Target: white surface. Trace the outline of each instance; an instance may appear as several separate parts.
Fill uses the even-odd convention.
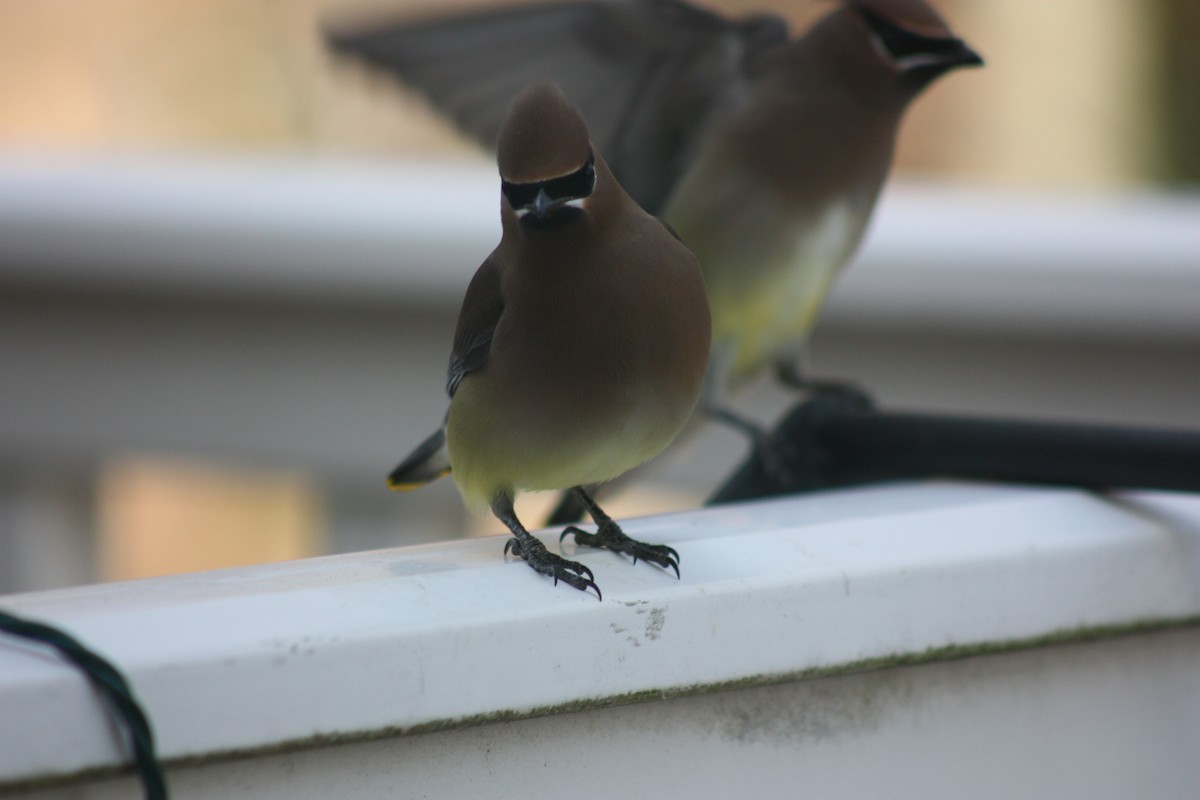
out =
[[[1200,786],[1200,628],[761,687],[447,731],[219,762],[170,771],[171,795],[178,800],[376,800],[389,797],[474,799],[563,797],[628,798],[816,798],[878,800],[1012,800],[1016,798],[1083,798],[1090,800],[1177,800],[1196,797]],[[12,800],[126,800],[140,795],[130,779],[14,794]]]
[[[357,737],[503,712],[522,714],[541,708],[736,681],[769,679],[943,647],[997,644],[1096,627],[1180,620],[1200,614],[1200,498],[1149,495],[1123,503],[1080,492],[946,485],[917,485],[854,491],[639,520],[626,527],[633,536],[669,543],[681,552],[682,582],[646,565],[633,566],[608,553],[582,552],[604,592],[604,602],[565,587],[554,588],[520,563],[502,561],[500,537],[235,570],[0,598],[0,607],[64,626],[124,668],[155,722],[164,758],[254,750],[330,736]],[[122,757],[96,699],[71,668],[3,642],[0,661],[0,782],[117,763]]]
[[[385,296],[456,305],[472,273],[499,239],[498,182],[490,162],[447,163],[256,160],[83,160],[8,156],[0,161],[0,280],[76,286],[361,298]],[[860,257],[839,283],[830,306],[829,317],[890,323],[1115,334],[1164,335],[1200,340],[1200,196],[1141,194],[1098,196],[1057,193],[1025,193],[896,182],[886,193]]]

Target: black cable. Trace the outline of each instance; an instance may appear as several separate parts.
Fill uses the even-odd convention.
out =
[[[865,394],[849,388],[817,392],[790,411],[755,451],[708,500],[708,505],[879,482],[940,477],[1090,488],[1096,490],[1132,489],[1200,492],[1200,430],[1163,429],[879,411]]]
[[[146,800],[166,800],[168,793],[162,767],[156,756],[153,733],[150,723],[127,682],[115,666],[68,634],[52,626],[23,619],[0,610],[0,630],[11,635],[46,645],[58,651],[64,658],[78,667],[99,691],[116,715],[121,726],[127,733],[135,767],[144,788]]]

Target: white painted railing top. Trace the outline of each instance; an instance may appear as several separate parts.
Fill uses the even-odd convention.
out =
[[[471,274],[499,239],[498,185],[494,166],[485,160],[444,163],[205,159],[93,159],[0,157],[0,279],[54,285],[155,288],[182,291],[362,298],[394,297],[456,305]],[[828,311],[831,318],[1028,331],[1153,335],[1200,339],[1200,317],[1195,312],[1200,283],[1200,196],[1143,193],[1105,195],[1014,191],[896,182],[887,192],[858,263],[840,280]]]
[[[646,565],[632,565],[611,554],[589,551],[578,556],[594,569],[605,600],[551,583],[501,555],[502,539],[494,537],[167,578],[3,597],[0,607],[65,628],[123,667],[152,717],[166,759],[222,755],[572,708],[610,701],[802,676],[806,671],[852,669],[879,659],[919,659],[948,646],[961,653],[1136,626],[1193,622],[1200,613],[1200,498],[1175,495],[1099,496],[1083,492],[948,484],[917,484],[853,490],[630,521],[630,533],[677,547],[682,557],[683,580]],[[123,756],[96,696],[76,672],[33,648],[0,638],[0,784],[119,764]]]

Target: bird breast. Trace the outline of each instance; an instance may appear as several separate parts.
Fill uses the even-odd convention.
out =
[[[638,247],[634,236],[629,247],[597,251],[604,256],[592,264],[571,264],[567,254],[556,266],[534,262],[533,269],[547,268],[532,278],[505,282],[505,310],[496,329],[486,368],[465,377],[453,401],[447,429],[453,472],[465,496],[485,497],[498,488],[548,490],[608,480],[657,454],[679,433],[696,403],[705,373],[709,343],[709,319],[702,279],[694,262],[672,239],[660,259]]]

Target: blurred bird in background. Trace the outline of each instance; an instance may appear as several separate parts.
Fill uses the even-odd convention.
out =
[[[713,322],[712,353],[701,408],[706,414],[748,434],[768,472],[776,463],[761,427],[730,407],[726,395],[769,366],[787,384],[805,390],[826,385],[806,379],[800,367],[804,346],[832,284],[861,242],[891,165],[898,130],[909,103],[941,75],[960,67],[982,65],[982,60],[924,0],[840,0],[803,35],[792,39],[784,19],[766,12],[734,20],[680,0],[589,0],[511,7],[421,21],[350,24],[326,31],[332,47],[382,68],[418,89],[479,143],[492,147],[507,104],[531,79],[553,80],[580,109],[618,179],[643,208],[667,221],[700,260],[709,294]],[[551,525],[578,519],[584,508],[568,494],[547,519]]]
[[[599,591],[587,566],[550,553],[518,520],[512,502],[518,490],[571,490],[599,526],[595,534],[568,526],[578,545],[604,548],[678,571],[678,555],[672,548],[633,541],[595,503],[584,486],[607,481],[653,457],[674,439],[691,415],[703,388],[710,346],[710,314],[700,267],[694,256],[661,221],[640,209],[615,180],[599,150],[591,145],[584,120],[557,88],[537,83],[518,96],[498,134],[497,157],[502,183],[502,240],[471,280],[461,309],[448,370],[447,391],[451,399],[444,426],[419,446],[388,478],[393,489],[411,489],[451,472],[467,505],[490,508],[514,535],[505,546],[538,572],[580,589]]]
[[[701,261],[713,311],[713,353],[702,406],[707,412],[754,434],[758,428],[727,407],[724,394],[770,365],[793,386],[809,386],[797,366],[801,351],[834,280],[860,244],[890,167],[899,125],[910,102],[943,73],[983,62],[924,0],[842,0],[804,35],[791,39],[784,19],[764,12],[735,21],[681,0],[587,0],[511,7],[414,22],[383,22],[343,25],[326,33],[334,48],[375,64],[425,93],[433,104],[483,145],[492,146],[510,100],[531,80],[553,80],[581,111],[616,177],[643,208],[670,224]]]

